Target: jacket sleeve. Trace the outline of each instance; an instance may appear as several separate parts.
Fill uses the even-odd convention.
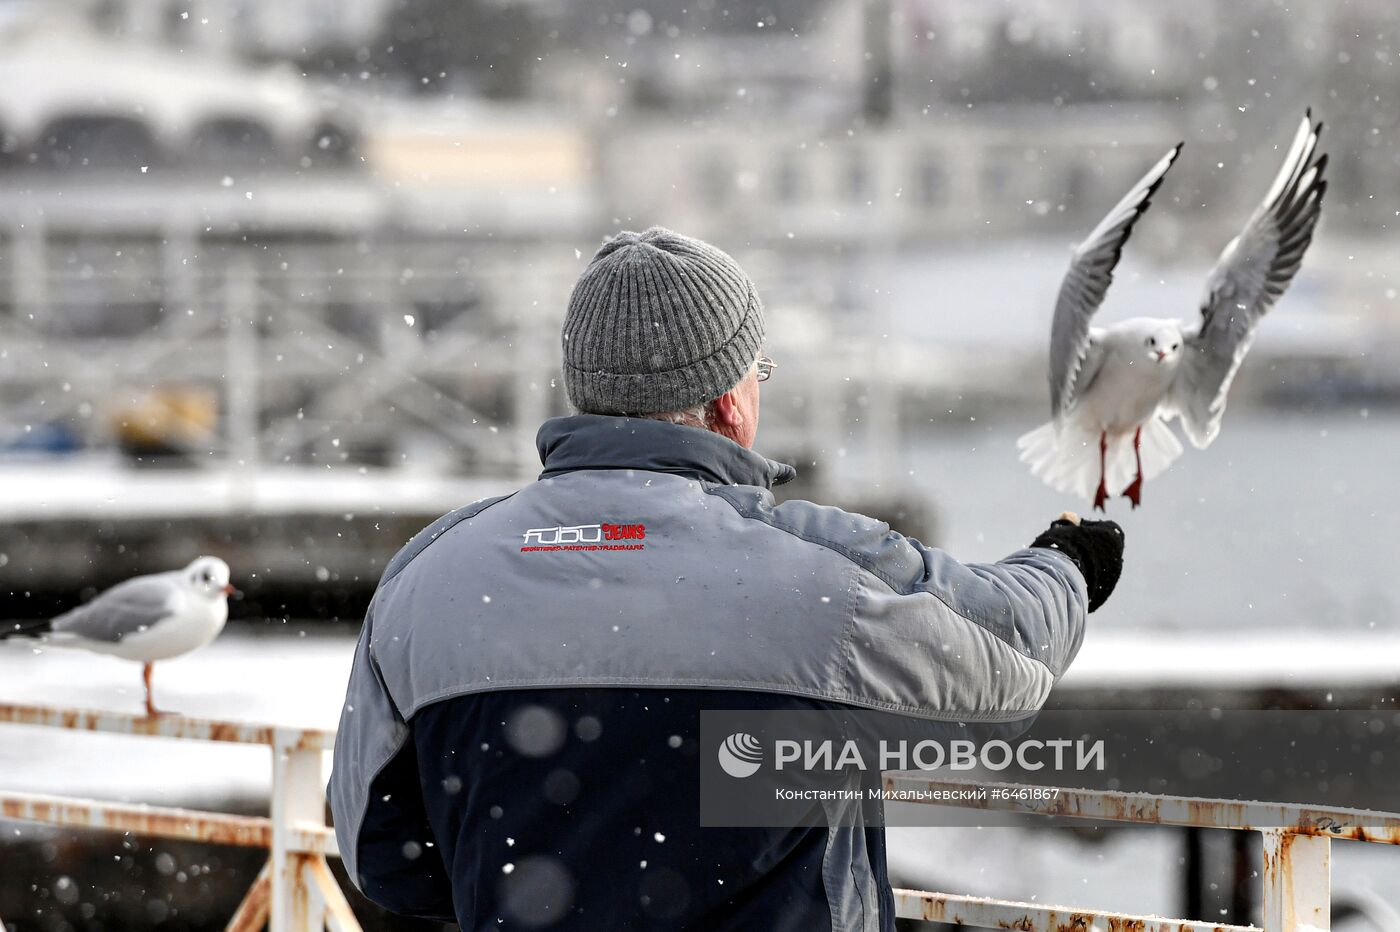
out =
[[[1084,576],[1072,560],[1058,550],[1034,547],[1022,549],[995,563],[960,564],[946,553],[912,542],[920,551],[927,571],[918,586],[933,588],[943,585],[957,610],[983,623],[1018,650],[1044,664],[1057,681],[1065,672],[1081,647],[1087,616],[1088,595]]]
[[[1036,714],[1080,648],[1087,614],[1087,592],[1083,575],[1067,555],[1049,548],[1024,548],[995,563],[962,563],[943,551],[892,531],[888,525],[865,516],[794,500],[769,509],[764,501],[750,502],[750,514],[802,538],[841,553],[860,568],[853,576],[854,599],[846,662],[850,689],[873,695],[890,706],[922,717],[987,721],[1012,721]]]
[[[367,898],[397,914],[451,921],[454,917],[450,884],[425,814],[414,743],[409,724],[403,719],[385,685],[373,653],[373,604],[357,645],[333,754],[333,769],[327,791],[340,852],[350,879]]]
[[[1068,557],[1051,549],[1027,548],[991,564],[962,563],[945,552],[889,532],[881,545],[899,551],[898,568],[886,564],[887,585],[865,583],[853,624],[856,630],[853,652],[867,661],[862,675],[875,682],[884,682],[900,703],[937,718],[955,717],[969,721],[1028,722],[1044,705],[1053,686],[1074,659],[1082,640],[1088,610],[1084,577]]]

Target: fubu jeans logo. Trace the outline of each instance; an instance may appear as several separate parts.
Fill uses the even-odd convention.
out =
[[[601,523],[587,525],[532,528],[524,532],[524,543],[520,552],[601,551],[643,550],[645,545],[639,542],[646,538],[646,525],[639,523]]]
[[[645,538],[645,524],[629,524],[625,525],[613,524],[602,524],[601,528],[605,540],[640,540]]]

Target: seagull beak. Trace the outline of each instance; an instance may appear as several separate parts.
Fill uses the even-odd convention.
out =
[[[223,586],[221,592],[227,596],[232,596],[236,598],[241,597],[242,593],[231,584]]]
[[[1157,351],[1156,356],[1158,362],[1162,361],[1166,358],[1167,354],[1165,351]]]

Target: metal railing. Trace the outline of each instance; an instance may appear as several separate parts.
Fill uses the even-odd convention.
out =
[[[269,849],[269,860],[257,876],[226,927],[229,932],[250,932],[269,926],[272,932],[302,932],[322,928],[337,932],[359,932],[360,928],[325,859],[339,854],[333,832],[325,823],[321,756],[333,747],[334,732],[173,716],[148,717],[116,712],[72,710],[0,703],[0,723],[41,726],[137,736],[267,746],[273,759],[269,817],[265,817],[4,791],[0,789],[0,818],[188,841]]]
[[[0,724],[31,725],[139,736],[266,746],[273,752],[270,816],[263,817],[4,791],[0,789],[0,818],[199,842],[266,848],[271,854],[226,927],[229,932],[249,932],[270,924],[271,932],[303,932],[310,929],[357,932],[360,928],[325,859],[339,854],[333,832],[325,823],[321,756],[333,747],[334,732],[172,716],[146,717],[131,714],[0,704]],[[1018,790],[1047,789],[940,779],[918,772],[891,772],[884,775],[884,791],[899,798],[999,812],[1148,825],[1173,825],[1260,832],[1263,842],[1263,932],[1330,928],[1330,846],[1333,839],[1400,845],[1400,814],[1337,808],[1058,788],[1051,799]],[[1132,930],[1136,932],[1249,932],[1257,927],[1083,909],[896,888],[897,916],[969,926],[1026,930]]]
[[[1103,791],[1056,788],[1053,798],[1037,798],[1031,787],[938,779],[915,772],[892,772],[884,775],[884,790],[915,802],[1022,814],[1150,825],[1190,826],[1261,833],[1263,844],[1263,932],[1330,928],[1330,847],[1333,839],[1400,845],[1400,814],[1349,809]],[[1187,930],[1223,930],[1247,932],[1258,927],[1165,918],[910,890],[895,890],[898,916],[960,925],[1048,932],[1063,930],[1132,930],[1136,932],[1183,932]]]

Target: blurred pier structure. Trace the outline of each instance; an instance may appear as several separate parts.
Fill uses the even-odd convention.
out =
[[[1181,103],[1153,93],[1128,101],[990,100],[972,62],[964,92],[916,106],[914,77],[938,57],[904,37],[892,49],[898,94],[867,96],[853,27],[890,4],[832,3],[812,31],[785,37],[704,30],[668,39],[659,25],[627,17],[619,55],[588,63],[563,50],[531,71],[530,86],[506,103],[461,89],[396,85],[387,65],[361,86],[326,73],[260,19],[227,21],[219,4],[199,3],[169,22],[141,0],[70,7],[17,3],[0,24],[0,536],[0,590],[57,593],[180,562],[191,548],[217,548],[285,592],[313,581],[370,586],[388,553],[428,519],[463,502],[512,488],[536,473],[535,427],[567,406],[557,379],[557,330],[572,282],[605,232],[662,223],[711,239],[735,254],[759,284],[771,322],[768,351],[782,366],[764,401],[763,452],[798,463],[806,482],[799,492],[903,519],[903,525],[935,539],[929,504],[908,480],[909,432],[998,410],[1042,418],[1044,338],[1068,248],[1169,145],[1189,134],[1188,153],[1133,242],[1115,296],[1134,294],[1136,314],[1190,315],[1213,255],[1245,219],[1272,171],[1288,120],[1267,127],[1206,101]],[[1387,167],[1338,145],[1342,169],[1320,237],[1278,321],[1264,330],[1236,397],[1324,390],[1399,396],[1400,331],[1387,240],[1371,236],[1369,213],[1346,202]],[[325,42],[324,56],[359,55],[385,5],[365,0]],[[858,496],[834,482],[830,464],[853,447],[871,452]],[[973,26],[996,38],[998,24],[967,22],[938,36],[955,62]],[[305,20],[307,4],[251,4],[268,16]],[[1091,48],[1123,67],[1122,48]],[[867,121],[872,98],[891,113]]]

